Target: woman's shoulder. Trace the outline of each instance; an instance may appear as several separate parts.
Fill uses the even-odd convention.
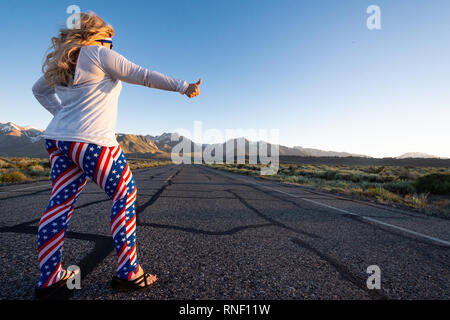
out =
[[[79,52],[83,51],[88,52],[99,52],[99,49],[104,47],[93,45],[84,45],[86,46],[82,46],[80,50],[82,50]]]
[[[93,45],[84,45],[86,46],[82,46],[80,49],[79,55],[81,59],[82,59],[89,56],[90,60],[97,60],[99,56],[97,46]]]
[[[105,61],[112,59],[113,56],[114,58],[114,52],[111,50],[102,46],[92,45],[88,45],[81,47],[80,52],[81,59],[88,59],[89,61],[94,62],[100,65]]]

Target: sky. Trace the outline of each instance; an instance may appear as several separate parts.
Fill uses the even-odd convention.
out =
[[[93,11],[115,28],[114,49],[128,59],[142,66],[191,83],[201,78],[200,95],[191,99],[178,93],[125,84],[120,97],[117,132],[156,135],[182,129],[193,138],[194,121],[201,121],[203,131],[212,130],[225,134],[225,130],[279,130],[279,144],[363,154],[376,157],[397,156],[407,152],[422,152],[450,158],[450,94],[448,78],[450,74],[450,1],[383,0],[304,0],[238,0],[92,1],[39,1],[1,2],[0,19],[3,41],[0,53],[0,121],[44,129],[53,117],[32,97],[31,86],[41,75],[41,66],[52,36],[56,36],[68,17],[65,9],[70,5],[78,5],[82,11]],[[366,23],[369,16],[366,11],[369,5],[378,5],[381,11],[381,30],[368,30]]]

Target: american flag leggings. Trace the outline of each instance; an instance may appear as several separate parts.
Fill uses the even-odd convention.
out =
[[[136,256],[136,217],[135,204],[137,189],[128,164],[120,146],[108,147],[93,144],[78,142],[50,140],[46,139],[46,148],[49,154],[51,166],[52,191],[48,205],[40,220],[38,231],[38,258],[40,269],[40,276],[37,284],[37,288],[47,287],[57,282],[63,274],[61,263],[61,254],[67,228],[73,212],[76,201],[87,182],[88,177],[105,191],[112,201],[111,218],[110,226],[118,259],[117,276],[124,279],[129,279],[139,272],[140,267]]]

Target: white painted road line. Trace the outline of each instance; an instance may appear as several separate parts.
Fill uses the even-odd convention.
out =
[[[438,243],[446,246],[450,246],[450,241],[448,241],[435,237],[424,234],[398,226],[365,216],[361,215],[339,208],[329,205],[313,200],[309,199],[293,194],[279,190],[275,188],[262,185],[258,183],[233,176],[233,178],[249,183],[287,195],[296,198],[322,206],[332,209],[341,213],[356,216],[368,221],[405,232],[413,235],[419,237],[427,239]]]

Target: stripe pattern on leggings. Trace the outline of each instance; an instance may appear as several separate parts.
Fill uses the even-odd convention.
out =
[[[128,164],[120,146],[106,147],[88,143],[50,140],[46,139],[46,145],[51,165],[52,190],[49,203],[40,220],[38,232],[38,257],[40,269],[40,276],[37,284],[37,288],[50,286],[58,281],[62,275],[61,254],[67,228],[73,212],[76,201],[87,182],[88,177],[105,191],[113,203],[111,211],[111,221],[110,226],[118,259],[117,276],[128,280],[140,271],[136,253],[136,220],[135,203],[137,192],[135,182]]]

